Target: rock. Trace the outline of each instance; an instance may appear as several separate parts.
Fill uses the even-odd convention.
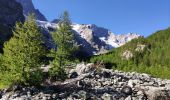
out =
[[[2,98],[3,92],[4,91],[0,91],[0,100]]]
[[[133,92],[131,87],[129,86],[124,86],[121,90],[121,92],[127,95],[131,95]]]
[[[18,91],[22,90],[22,86],[18,84],[14,85],[12,87],[13,92],[14,91]]]
[[[123,59],[126,59],[127,60],[133,57],[133,55],[131,51],[126,50],[122,55]]]
[[[76,72],[72,72],[69,77],[69,78],[73,79],[71,78],[77,78],[78,77],[78,73]]]
[[[151,89],[148,91],[146,93],[149,100],[165,100],[169,100],[170,98],[168,99],[168,97],[167,97],[165,92],[164,92],[158,88],[155,88]]]
[[[147,98],[146,94],[142,91],[141,90],[136,93],[138,94],[136,94],[138,99],[141,100],[146,100]]]
[[[105,100],[113,100],[112,96],[110,94],[106,93],[105,92],[102,96],[102,99]]]
[[[2,91],[0,92],[0,96],[2,96],[2,100],[14,99],[31,100],[31,99],[36,100],[56,100],[60,99],[65,100],[114,100],[170,100],[170,91],[169,87],[170,81],[168,80],[159,79],[153,78],[146,74],[141,74],[134,72],[127,72],[129,73],[119,71],[115,72],[112,72],[112,70],[108,70],[102,69],[101,72],[96,75],[94,75],[95,71],[93,71],[91,67],[86,68],[88,64],[83,64],[84,68],[80,76],[77,77],[78,74],[75,69],[72,70],[70,74],[70,78],[77,78],[75,79],[68,79],[64,82],[58,83],[60,84],[54,85],[46,86],[42,89],[34,87],[22,87],[22,89],[13,89],[17,91],[8,91],[6,92]],[[155,85],[155,83],[164,84],[166,85]],[[90,72],[85,72],[88,70]],[[82,70],[81,67],[80,70]],[[163,83],[158,83],[161,82]]]
[[[94,68],[92,63],[86,65],[83,63],[79,64],[77,64],[76,69],[75,69],[78,74],[79,75],[89,72]]]
[[[125,100],[133,100],[131,96],[127,96],[129,97],[125,98]]]
[[[113,84],[114,83],[110,81],[106,81],[102,84],[105,86],[112,86]]]
[[[137,51],[143,51],[146,46],[146,45],[141,44],[136,46],[138,47],[134,50]]]
[[[138,84],[140,84],[140,81],[136,79],[137,80],[131,80],[131,78],[128,82],[128,86],[133,87]]]
[[[170,83],[169,83],[165,85],[165,88],[167,88],[167,90],[170,90]]]
[[[23,9],[23,12],[25,16],[27,16],[31,13],[34,13],[37,20],[46,21],[47,21],[47,20],[43,14],[37,9],[35,9],[33,4],[32,0],[15,0],[18,2],[22,5]]]
[[[80,98],[84,100],[88,98],[87,96],[88,96],[86,92],[82,90],[78,92],[78,93],[80,97]]]
[[[121,87],[126,85],[126,83],[124,82],[119,82],[118,85],[118,87]]]
[[[103,73],[102,71],[102,76],[105,78],[110,78],[111,77],[111,73],[106,71],[104,71]]]

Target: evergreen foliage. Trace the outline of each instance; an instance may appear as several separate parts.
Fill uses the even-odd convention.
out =
[[[167,28],[169,29],[159,31],[150,36],[146,38],[141,38],[135,39],[131,41],[123,46],[116,49],[114,49],[110,52],[106,54],[101,55],[92,57],[91,60],[91,62],[103,61],[106,65],[107,63],[111,64],[114,69],[117,69],[127,71],[135,71],[143,73],[148,73],[156,77],[165,78],[169,78],[170,80],[170,54],[169,49],[170,51],[170,44],[169,46],[170,40],[170,28]],[[122,54],[127,50],[131,52],[133,55],[133,57],[128,59],[123,59]],[[137,50],[138,46],[141,46],[139,45],[143,45],[145,46],[143,50]]]
[[[58,27],[55,32],[52,33],[52,36],[57,48],[56,50],[52,50],[53,55],[54,57],[54,59],[51,64],[52,64],[53,68],[52,66],[51,72],[51,76],[56,78],[57,79],[65,80],[64,79],[66,78],[65,69],[66,65],[67,65],[74,61],[75,59],[74,53],[77,49],[76,45],[75,44],[74,38],[74,34],[72,30],[71,23],[68,12],[66,10],[61,17],[59,23],[58,22]]]
[[[1,85],[7,86],[17,83],[27,85],[37,85],[41,82],[42,78],[42,73],[40,70],[41,63],[40,59],[44,54],[45,56],[45,49],[43,45],[42,36],[38,27],[36,24],[33,14],[28,17],[28,19],[24,24],[20,23],[21,22],[16,23],[15,30],[13,31],[13,35],[14,35],[9,41],[5,43],[4,48],[4,53],[2,57],[2,64],[0,70],[1,71],[0,78],[1,76],[0,81]]]

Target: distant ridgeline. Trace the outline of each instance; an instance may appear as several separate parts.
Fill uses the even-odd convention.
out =
[[[115,68],[120,70],[129,71],[135,71],[143,73],[143,72],[148,73],[156,77],[164,78],[168,78],[170,79],[170,38],[170,28],[164,30],[158,31],[152,35],[146,38],[141,38],[135,39],[129,42],[123,46],[113,50],[106,54],[101,55],[92,57],[91,60],[91,62],[103,61],[107,67],[111,66],[109,67]]]

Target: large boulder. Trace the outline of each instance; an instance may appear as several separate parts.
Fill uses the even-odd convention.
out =
[[[94,65],[93,63],[86,64],[82,63],[79,64],[78,63],[75,70],[78,74],[79,75],[90,72],[91,71],[93,71]]]
[[[155,88],[151,88],[146,92],[148,93],[146,93],[149,100],[169,100],[168,96],[165,91],[161,90],[163,89]]]

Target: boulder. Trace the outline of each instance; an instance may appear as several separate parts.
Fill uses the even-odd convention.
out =
[[[79,65],[78,63],[75,70],[78,74],[79,75],[90,72],[90,70],[91,72],[94,67],[94,64],[92,63],[90,63],[86,65],[84,63],[80,63]]]
[[[129,86],[124,86],[121,90],[121,92],[125,94],[126,95],[132,95],[133,92],[131,87]]]
[[[113,100],[112,95],[108,94],[109,93],[105,93],[102,95],[102,99],[105,100]]]
[[[131,80],[131,78],[128,82],[128,86],[133,87],[138,84],[140,84],[140,81],[136,79],[137,80]]]
[[[156,88],[151,88],[153,89],[149,89],[146,93],[148,99],[151,100],[169,100],[170,98],[167,97],[166,92],[161,90],[162,89]]]

